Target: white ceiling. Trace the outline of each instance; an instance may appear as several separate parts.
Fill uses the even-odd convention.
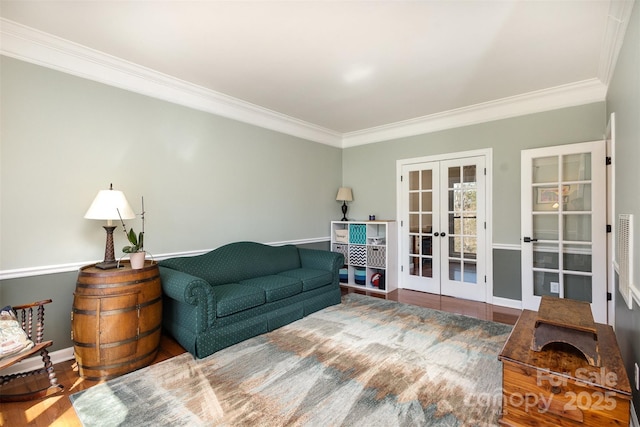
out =
[[[381,130],[413,126],[457,112],[477,113],[484,108],[502,108],[496,118],[521,112],[514,102],[527,101],[524,110],[548,108],[534,99],[552,96],[551,108],[603,99],[633,1],[585,0],[563,1],[554,0],[344,1],[14,1],[1,0],[3,54],[50,65],[46,55],[34,53],[45,36],[57,36],[47,42],[52,57],[63,38],[68,53],[82,48],[109,61],[122,61],[110,67],[121,70],[138,66],[147,73],[160,72],[155,78],[198,89],[200,95],[250,110],[251,115],[265,115],[316,131],[341,141]],[[92,77],[74,63],[56,67]],[[110,70],[114,77],[103,75],[102,80],[118,85],[116,73]],[[19,44],[29,37],[32,43],[30,50]],[[362,143],[386,138],[382,133]],[[28,30],[39,30],[18,40]]]

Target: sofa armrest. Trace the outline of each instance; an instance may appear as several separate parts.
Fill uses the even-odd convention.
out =
[[[196,306],[197,312],[197,330],[204,330],[208,327],[214,324],[216,317],[216,299],[212,287],[209,283],[202,279],[177,270],[161,266],[159,266],[163,292],[164,296],[185,304]]]
[[[330,271],[335,274],[335,279],[337,282],[339,275],[339,270],[344,264],[344,257],[342,253],[314,249],[298,248],[302,267],[307,268]]]

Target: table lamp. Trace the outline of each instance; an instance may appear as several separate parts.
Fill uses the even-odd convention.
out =
[[[106,231],[107,235],[104,261],[94,266],[101,269],[107,269],[116,268],[118,264],[115,258],[113,236],[113,232],[116,227],[112,223],[113,220],[126,219],[131,219],[135,218],[135,214],[131,208],[123,192],[114,190],[111,183],[109,190],[100,190],[87,211],[84,217],[88,219],[107,220],[107,225],[103,226]]]
[[[353,200],[352,192],[351,188],[347,187],[340,187],[336,199],[338,201],[343,201],[342,210],[343,216],[342,221],[347,221],[346,213],[348,208],[346,202]]]

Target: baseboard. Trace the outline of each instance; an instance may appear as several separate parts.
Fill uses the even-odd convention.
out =
[[[498,306],[517,309],[522,309],[522,303],[520,300],[516,300],[499,297],[493,297],[491,303],[492,304]]]
[[[43,364],[41,356],[38,355],[19,362],[3,370],[2,374],[7,375],[20,372],[27,372],[36,369],[42,368]],[[70,347],[51,352],[49,354],[51,361],[54,365],[63,362],[70,360],[74,358],[74,351],[73,347]]]

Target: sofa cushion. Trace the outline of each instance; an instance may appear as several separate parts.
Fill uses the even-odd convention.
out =
[[[301,280],[294,277],[290,277],[279,275],[271,275],[245,280],[238,282],[242,285],[251,286],[264,291],[266,302],[271,302],[286,298],[300,293],[302,292],[303,286]]]
[[[332,283],[333,276],[331,271],[319,270],[307,268],[300,268],[289,270],[279,273],[279,275],[296,278],[302,281],[302,288],[303,292],[318,288]]]
[[[216,286],[214,290],[216,301],[216,309],[217,317],[223,317],[264,304],[265,302],[265,292],[261,289],[248,286],[244,286],[237,283]]]

